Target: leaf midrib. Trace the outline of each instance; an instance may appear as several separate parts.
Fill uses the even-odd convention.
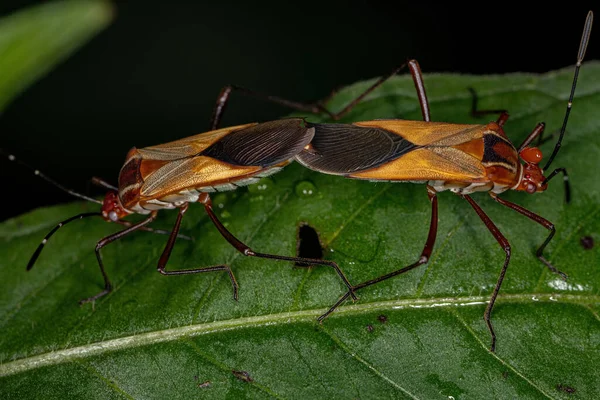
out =
[[[231,319],[191,325],[137,334],[45,353],[0,364],[0,377],[19,373],[36,368],[63,363],[74,359],[102,354],[106,352],[177,340],[188,337],[243,328],[287,324],[291,322],[306,322],[313,321],[328,309],[311,309],[297,311]],[[400,299],[350,305],[338,308],[335,315],[356,314],[384,309],[393,310],[412,308],[444,308],[486,305],[489,299],[486,295],[459,297],[416,299]],[[552,304],[561,303],[579,304],[588,312],[594,314],[594,318],[598,319],[588,305],[600,303],[600,295],[568,295],[541,293],[504,294],[498,297],[499,302],[505,304],[531,302]]]

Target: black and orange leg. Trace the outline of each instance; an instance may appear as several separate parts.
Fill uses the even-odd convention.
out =
[[[205,209],[211,220],[223,237],[237,250],[245,256],[286,261],[308,265],[319,265],[328,266],[334,269],[345,285],[349,289],[349,294],[353,299],[357,299],[353,291],[353,287],[339,267],[335,262],[326,260],[307,258],[282,256],[270,254],[255,252],[248,246],[235,237],[232,233],[227,230],[217,217],[212,208],[212,203],[208,194],[206,193],[202,193],[199,201],[204,205]]]
[[[405,273],[422,265],[428,262],[434,247],[437,234],[438,212],[438,208],[437,193],[431,186],[427,186],[429,200],[431,201],[432,213],[428,235],[424,248],[418,260],[408,266],[381,276],[377,278],[366,281],[352,287],[352,290],[343,295],[333,306],[329,308],[327,312],[320,316],[318,319],[321,322],[346,300],[352,293],[354,291],[364,288]]]
[[[419,65],[416,60],[409,60],[393,70],[392,72],[380,78],[372,85],[350,102],[340,111],[333,113],[326,109],[323,105],[327,100],[310,104],[287,100],[280,97],[268,95],[238,86],[232,85],[225,86],[221,91],[217,99],[210,123],[210,130],[218,129],[223,114],[227,106],[231,93],[236,91],[246,95],[275,103],[297,111],[319,114],[323,113],[328,115],[332,120],[338,120],[349,112],[369,94],[382,85],[385,81],[398,74],[407,67],[409,68],[417,93],[424,121],[430,121],[431,119],[429,106],[424,86],[422,73]]]
[[[490,196],[497,202],[527,217],[550,231],[549,235],[536,252],[536,256],[554,273],[560,275],[563,279],[567,280],[567,275],[556,268],[544,257],[543,252],[546,247],[552,239],[555,234],[555,228],[554,224],[538,215],[516,204],[500,198],[495,194],[490,192]]]
[[[101,239],[97,244],[95,250],[96,255],[101,272],[104,279],[104,290],[93,296],[86,299],[81,300],[80,304],[92,302],[112,291],[112,285],[105,271],[100,250],[107,245],[127,235],[128,234],[141,229],[146,225],[153,221],[156,217],[157,212],[152,212],[148,218],[121,231]]]
[[[496,340],[496,335],[491,320],[491,314],[497,297],[507,270],[511,254],[511,248],[508,241],[491,220],[473,199],[468,195],[460,195],[465,199],[466,199],[491,233],[503,249],[505,253],[505,261],[491,296],[488,304],[484,313],[484,319],[488,329],[492,338],[492,342],[490,348],[490,352],[495,352]]]

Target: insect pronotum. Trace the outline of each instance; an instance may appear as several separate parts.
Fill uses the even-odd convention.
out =
[[[288,261],[304,266],[323,265],[333,268],[351,292],[352,286],[334,261],[299,257],[292,257],[256,252],[235,237],[219,220],[212,207],[210,192],[231,190],[257,182],[260,178],[277,172],[291,161],[310,141],[314,134],[314,128],[309,128],[303,118],[290,118],[263,123],[254,123],[215,130],[164,144],[139,149],[131,148],[120,171],[117,188],[99,178],[93,178],[91,182],[108,189],[103,202],[66,188],[39,171],[18,160],[12,155],[0,150],[8,159],[32,170],[35,175],[74,196],[101,205],[101,211],[82,213],[59,223],[43,239],[28,263],[27,270],[31,269],[51,236],[61,227],[73,221],[94,216],[101,216],[104,220],[125,225],[125,229],[101,239],[95,247],[97,261],[104,280],[104,290],[88,298],[81,300],[81,304],[93,301],[111,292],[112,285],[105,270],[100,251],[103,247],[137,230],[153,230],[146,226],[154,221],[160,209],[178,209],[178,214],[172,232],[158,231],[153,232],[170,234],[166,246],[158,262],[157,269],[162,275],[179,275],[218,271],[226,271],[231,281],[234,299],[238,299],[238,284],[229,266],[225,265],[167,271],[166,266],[179,232],[182,219],[190,203],[198,202],[202,204],[209,217],[220,233],[233,247],[246,256]],[[135,224],[122,219],[133,213],[147,215],[145,219]],[[210,125],[218,125],[218,120]]]
[[[216,120],[225,107],[229,96],[234,90],[303,111],[326,114],[335,121],[346,114],[366,96],[391,77],[408,67],[418,95],[423,121],[393,120],[379,120],[359,122],[351,124],[307,124],[315,129],[314,138],[295,159],[303,165],[318,172],[372,181],[427,183],[427,191],[431,206],[431,221],[425,246],[417,261],[405,267],[355,285],[318,319],[323,320],[356,291],[404,273],[428,262],[433,250],[437,234],[438,212],[437,192],[449,190],[466,199],[505,252],[504,263],[484,313],[484,319],[491,336],[491,351],[495,351],[496,337],[491,319],[491,314],[508,266],[511,254],[511,247],[508,241],[486,214],[469,195],[475,192],[488,192],[493,200],[527,217],[550,231],[546,239],[537,249],[536,256],[553,272],[566,278],[565,274],[554,267],[543,255],[544,250],[555,234],[554,224],[529,210],[499,197],[506,190],[516,190],[533,193],[546,191],[549,180],[562,173],[567,203],[571,195],[566,168],[556,168],[547,176],[543,175],[552,163],[561,146],[572,105],[579,71],[590,37],[593,15],[590,10],[585,22],[577,57],[573,81],[565,115],[558,139],[551,155],[543,169],[539,165],[543,155],[538,148],[529,146],[535,140],[541,141],[546,124],[540,122],[517,149],[501,128],[510,116],[505,110],[477,110],[477,97],[473,91],[472,115],[495,113],[501,114],[496,121],[483,125],[474,125],[432,122],[422,74],[418,62],[412,59],[381,78],[336,114],[323,107],[324,102],[308,105],[258,93],[234,86],[226,86],[220,94],[215,112]]]

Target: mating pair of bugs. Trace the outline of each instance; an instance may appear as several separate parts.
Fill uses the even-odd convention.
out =
[[[520,206],[500,198],[499,194],[511,189],[533,193],[545,191],[549,181],[559,173],[563,175],[567,201],[569,197],[568,175],[564,168],[558,168],[545,177],[543,171],[548,169],[560,148],[572,105],[578,74],[590,36],[593,15],[590,10],[586,19],[578,53],[574,78],[563,124],[553,152],[545,166],[540,169],[541,151],[530,144],[536,139],[540,140],[546,126],[540,122],[517,149],[501,129],[509,117],[505,110],[476,110],[476,95],[473,91],[473,114],[501,113],[496,121],[483,125],[473,125],[432,122],[427,98],[419,63],[412,59],[376,82],[339,112],[332,113],[319,104],[307,105],[271,96],[266,96],[238,87],[226,86],[218,97],[211,121],[211,131],[165,144],[129,151],[115,187],[97,178],[92,181],[108,190],[103,202],[70,190],[8,154],[9,160],[16,161],[33,170],[35,174],[72,195],[101,205],[101,211],[79,214],[60,223],[46,235],[30,260],[27,269],[31,269],[50,237],[61,227],[74,220],[94,216],[126,226],[124,230],[101,239],[94,250],[104,281],[104,290],[80,302],[93,301],[111,292],[112,286],[104,267],[100,250],[109,243],[137,230],[152,230],[148,226],[162,209],[178,209],[178,214],[172,232],[154,231],[169,234],[166,246],[158,262],[158,271],[164,275],[179,275],[218,271],[226,271],[231,281],[234,299],[238,298],[238,285],[229,265],[220,265],[191,269],[168,271],[166,266],[179,232],[181,222],[190,202],[200,202],[217,229],[230,244],[246,256],[296,262],[306,265],[323,265],[333,268],[347,287],[347,291],[319,320],[323,320],[349,297],[357,299],[355,292],[413,269],[428,262],[436,240],[438,216],[437,192],[448,190],[456,193],[470,204],[505,252],[505,260],[483,317],[492,337],[491,350],[495,351],[496,337],[491,320],[491,314],[512,254],[510,244],[492,221],[469,195],[474,192],[488,192],[495,201],[525,216],[549,230],[549,234],[535,254],[552,271],[566,277],[544,257],[543,251],[555,234],[555,227],[551,222]],[[257,182],[260,178],[275,173],[293,160],[317,172],[373,181],[425,182],[431,206],[431,221],[424,249],[415,263],[353,286],[335,262],[327,260],[284,256],[256,252],[239,240],[221,223],[213,210],[209,192],[230,190]],[[328,114],[334,121],[347,113],[368,94],[405,67],[409,68],[418,96],[424,121],[413,121],[392,119],[358,122],[352,124],[310,123],[301,118],[291,118],[263,123],[255,123],[220,129],[219,124],[231,93],[236,90],[282,104],[297,110]],[[148,215],[143,221],[133,224],[122,219],[133,213]]]

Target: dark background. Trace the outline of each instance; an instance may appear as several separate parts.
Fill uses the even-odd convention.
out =
[[[300,2],[257,3],[252,1],[236,2],[116,2],[116,20],[112,25],[13,102],[0,117],[0,147],[12,152],[66,185],[83,192],[87,192],[89,177],[100,176],[114,183],[127,151],[133,146],[142,147],[173,140],[207,130],[215,99],[222,85],[231,83],[292,99],[309,102],[325,97],[333,88],[386,73],[408,58],[418,58],[424,72],[455,72],[483,74],[523,71],[542,72],[574,64],[583,22],[592,2],[567,2],[558,7],[548,5],[544,8],[516,8],[501,2],[484,2],[478,7],[434,6],[424,2],[399,2],[337,3],[324,0],[318,3]],[[16,165],[0,159],[1,197],[0,220],[40,206],[67,201],[72,199]],[[238,95],[234,97],[223,122],[223,126],[274,119],[289,113],[285,109]],[[600,28],[596,26],[586,60],[600,59]],[[37,1],[4,0],[0,5],[0,16]]]

